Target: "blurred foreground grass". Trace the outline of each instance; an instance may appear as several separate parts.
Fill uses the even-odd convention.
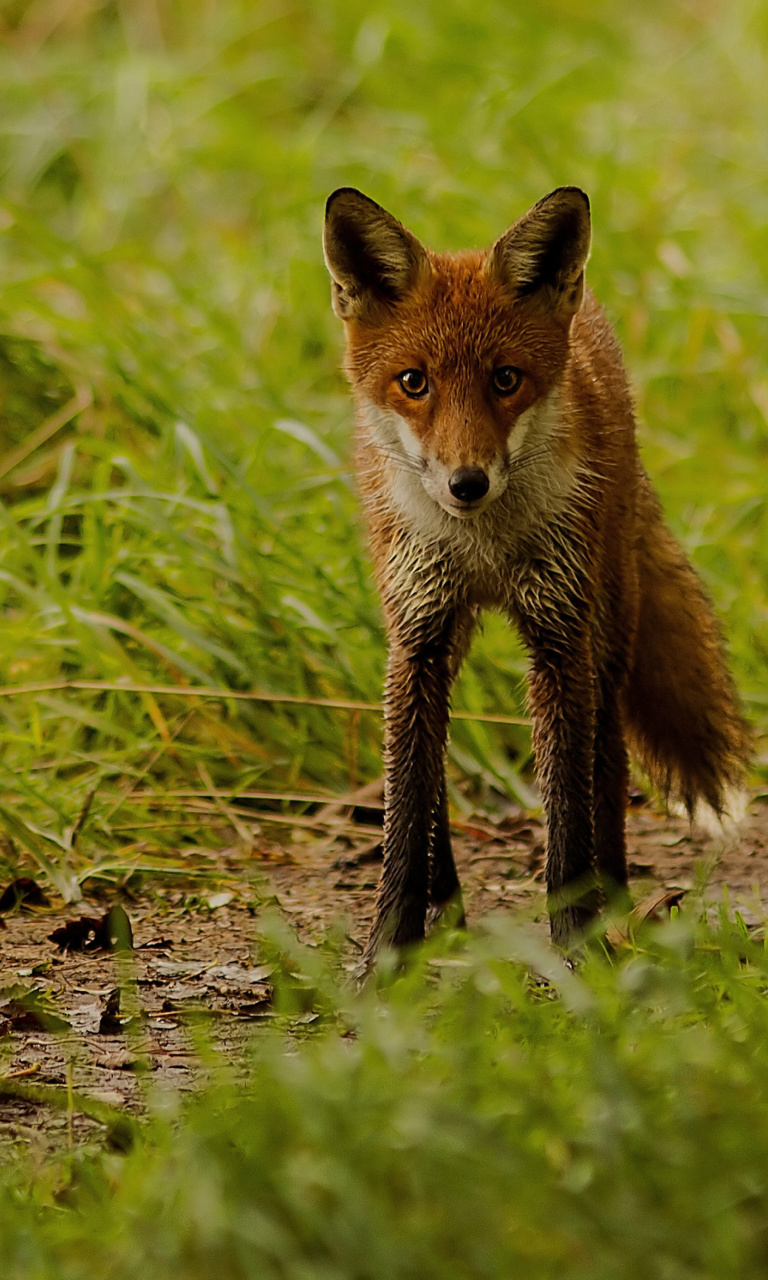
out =
[[[332,977],[334,961],[283,940],[282,1022],[290,1026],[297,1011],[313,1007],[321,1016],[311,1036],[287,1044],[261,1030],[250,1063],[239,1073],[208,1050],[209,1088],[192,1102],[147,1091],[150,1114],[133,1150],[127,1156],[91,1147],[52,1158],[18,1153],[0,1176],[0,1262],[5,1280],[137,1280],[146,1276],[191,1280],[438,1280],[524,1277],[528,1280],[762,1280],[768,1266],[768,958],[738,922],[709,932],[678,916],[628,949],[621,964],[596,952],[578,974],[567,970],[542,942],[501,921],[467,949],[432,943],[407,973],[382,978],[379,991],[355,998]]]
[[[379,723],[375,714],[121,690],[120,683],[251,689],[315,699],[379,701],[383,658],[382,628],[358,523],[347,454],[351,407],[338,369],[340,342],[318,244],[324,198],[336,184],[359,184],[438,248],[487,243],[535,199],[558,183],[581,183],[592,197],[596,232],[590,279],[618,325],[637,392],[645,454],[676,528],[706,579],[724,617],[749,714],[766,727],[767,414],[768,10],[749,1],[624,5],[441,0],[361,6],[349,0],[185,0],[6,0],[0,7],[3,110],[0,126],[0,608],[0,684],[15,687],[86,679],[113,686],[87,691],[49,689],[0,695],[0,785],[10,864],[26,853],[53,869],[64,893],[93,868],[125,868],[184,843],[203,844],[214,807],[172,794],[193,789],[341,791],[379,773]],[[454,727],[453,778],[470,777],[480,800],[494,789],[520,796],[530,748],[526,729],[465,722]],[[502,624],[492,621],[459,687],[457,707],[521,715],[523,655]]]

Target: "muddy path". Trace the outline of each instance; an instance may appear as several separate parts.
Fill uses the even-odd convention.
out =
[[[98,936],[80,929],[79,940],[86,950],[64,949],[50,935],[70,924],[70,942],[78,940],[77,922],[84,916],[96,923],[115,899],[92,893],[74,909],[25,902],[0,915],[0,1141],[55,1145],[102,1136],[105,1127],[71,1102],[72,1093],[114,1110],[140,1111],[157,1086],[185,1092],[201,1077],[198,1031],[229,1054],[242,1047],[258,1023],[274,1018],[269,968],[255,941],[262,909],[279,910],[303,942],[317,944],[332,925],[347,935],[351,968],[372,913],[380,863],[380,831],[364,808],[355,824],[348,811],[338,831],[318,840],[301,827],[281,843],[259,839],[249,849],[228,849],[225,857],[201,850],[197,865],[209,864],[202,889],[190,872],[191,889],[163,883],[119,899],[132,928],[132,950],[118,954],[97,947]],[[768,925],[768,799],[756,796],[736,833],[712,836],[646,804],[630,808],[628,820],[631,885],[635,901],[647,901],[655,891],[702,892],[706,902],[720,903],[727,885],[730,909],[740,911],[751,929]],[[546,928],[543,871],[544,833],[539,819],[520,813],[494,825],[481,819],[456,826],[454,841],[470,927],[489,913],[503,911]],[[8,1095],[41,1088],[50,1092],[43,1100]],[[71,1105],[61,1105],[67,1089]]]

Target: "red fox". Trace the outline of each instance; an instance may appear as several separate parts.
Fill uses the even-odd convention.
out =
[[[336,313],[346,326],[346,370],[357,403],[357,471],[390,642],[386,683],[384,864],[364,966],[383,944],[398,948],[418,940],[449,904],[463,918],[459,883],[451,849],[444,775],[450,691],[482,609],[502,611],[518,628],[530,656],[529,696],[537,771],[547,823],[546,881],[553,942],[565,948],[582,934],[606,893],[626,889],[627,743],[664,793],[676,792],[691,811],[699,799],[721,814],[729,791],[741,783],[749,753],[748,735],[726,663],[721,632],[703,585],[668,529],[637,450],[632,400],[617,341],[583,278],[591,241],[589,198],[577,187],[560,187],[538,202],[485,252],[433,253],[378,204],[351,187],[334,191],[327,203],[324,242]]]

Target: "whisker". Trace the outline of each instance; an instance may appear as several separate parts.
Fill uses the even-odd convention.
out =
[[[378,446],[380,454],[403,470],[416,475],[422,474],[425,469],[425,461],[411,454],[402,452],[395,449]]]
[[[547,456],[551,455],[551,449],[549,445],[543,445],[526,453],[509,458],[507,462],[507,468],[508,474],[512,475],[518,470],[523,468]]]

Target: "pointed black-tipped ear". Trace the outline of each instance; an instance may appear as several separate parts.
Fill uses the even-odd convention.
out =
[[[426,252],[414,236],[378,204],[354,188],[341,188],[332,193],[327,202],[323,243],[326,264],[332,278],[334,311],[344,320],[372,315],[381,304],[396,302],[411,288],[422,273],[429,268]]]
[[[499,238],[490,251],[486,264],[486,272],[496,277],[519,298],[536,295],[541,308],[568,318],[580,309],[584,290],[584,269],[590,249],[590,217],[588,196],[577,187],[561,187],[546,196]]]

